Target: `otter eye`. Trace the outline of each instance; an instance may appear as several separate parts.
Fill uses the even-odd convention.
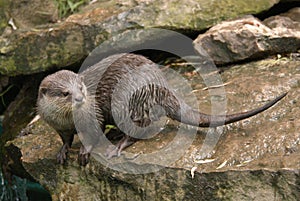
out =
[[[41,87],[40,92],[45,95],[47,92],[47,88],[42,88]]]
[[[81,82],[84,82],[84,78],[85,77],[81,76],[80,77]]]
[[[62,95],[65,97],[67,97],[70,93],[67,91],[63,92],[62,91]]]

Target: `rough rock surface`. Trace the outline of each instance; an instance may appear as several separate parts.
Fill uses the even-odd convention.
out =
[[[288,12],[275,16],[270,17],[264,20],[263,23],[270,28],[276,33],[279,35],[285,36],[294,35],[298,37],[300,37],[300,18],[299,20],[300,14],[300,7],[299,7],[291,9],[289,12]]]
[[[29,30],[37,26],[43,25],[54,22],[58,20],[58,11],[57,6],[55,1],[51,0],[31,0],[27,1],[21,0],[8,0],[6,1],[9,7],[6,11],[8,16],[12,19],[16,27],[17,28],[23,30]]]
[[[44,71],[48,69],[59,68],[74,64],[82,60],[97,46],[108,38],[128,30],[140,28],[155,27],[170,29],[190,31],[199,31],[207,28],[225,19],[229,19],[248,14],[255,14],[267,10],[280,0],[258,0],[254,1],[242,0],[237,1],[229,0],[212,1],[202,0],[196,0],[181,1],[177,0],[165,1],[152,0],[146,1],[122,1],[112,0],[110,1],[101,1],[92,5],[82,13],[71,16],[65,20],[57,23],[31,27],[27,29],[21,27],[8,34],[5,34],[0,37],[0,73],[10,76],[24,74],[29,74]],[[35,24],[27,21],[23,24]],[[160,36],[153,36],[153,40]]]
[[[236,112],[257,107],[267,101],[284,92],[289,91],[287,97],[270,109],[256,116],[246,120],[225,126],[223,131],[218,129],[212,134],[220,137],[218,142],[211,152],[205,155],[201,149],[208,129],[199,129],[198,134],[189,148],[181,158],[157,172],[145,174],[128,174],[115,171],[93,159],[86,167],[79,167],[76,161],[78,151],[80,144],[77,138],[69,156],[68,164],[64,166],[56,165],[55,156],[61,145],[60,139],[54,130],[41,121],[36,122],[27,130],[29,134],[15,139],[7,143],[6,147],[10,160],[9,167],[21,176],[33,178],[44,186],[51,194],[53,200],[214,200],[298,200],[300,196],[299,178],[300,162],[300,109],[300,78],[299,57],[283,57],[279,59],[269,59],[236,66],[224,70],[221,76],[226,86],[227,108],[228,113]],[[130,147],[125,151],[136,153],[144,153],[156,151],[172,140],[176,134],[176,123],[172,121],[164,132],[149,140],[142,140]],[[210,98],[218,99],[218,95],[209,96],[208,91],[201,91],[205,86],[201,78],[187,72],[183,75],[190,77],[191,85],[195,88],[201,110],[210,113]],[[138,170],[161,165],[155,161],[146,163],[137,163],[138,156],[129,162]],[[193,178],[191,173],[191,169],[195,170]],[[156,158],[164,158],[163,155]]]
[[[7,25],[8,17],[6,15],[5,10],[6,10],[8,6],[7,7],[7,2],[1,1],[0,2],[0,36]]]
[[[198,36],[194,43],[195,46],[202,46],[216,63],[220,65],[242,61],[248,59],[255,59],[264,57],[270,55],[280,53],[294,52],[300,49],[300,8],[294,8],[287,13],[269,18],[262,22],[258,19],[252,16],[248,16],[238,20],[223,22],[211,28],[205,33]]]

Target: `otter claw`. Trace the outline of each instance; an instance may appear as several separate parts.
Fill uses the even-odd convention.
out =
[[[67,155],[69,147],[68,144],[64,144],[61,148],[59,152],[58,152],[56,157],[57,163],[62,164],[64,164],[65,163],[67,159]]]
[[[84,166],[89,162],[90,152],[83,146],[81,146],[80,149],[78,156],[78,161],[79,165]]]
[[[135,141],[136,143],[136,139],[130,137],[126,135],[117,143],[117,145],[116,146],[112,145],[110,145],[106,151],[106,157],[109,159],[115,156],[119,157],[121,154],[122,150],[123,150],[134,143]]]
[[[119,157],[121,154],[121,150],[117,147],[113,146],[115,145],[110,145],[106,151],[106,155],[107,159],[110,159],[116,156],[117,157]]]

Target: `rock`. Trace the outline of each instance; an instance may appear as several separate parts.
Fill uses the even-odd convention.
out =
[[[18,175],[36,180],[49,191],[54,201],[67,199],[72,200],[254,200],[297,200],[300,196],[299,186],[300,152],[299,130],[300,122],[299,116],[300,112],[300,76],[299,61],[282,56],[281,60],[268,59],[235,66],[224,70],[221,76],[226,85],[227,109],[228,113],[236,112],[257,107],[267,101],[284,92],[289,90],[288,96],[268,110],[252,118],[214,130],[212,134],[219,137],[215,147],[208,143],[206,148],[212,148],[210,152],[203,147],[204,140],[208,140],[209,134],[207,129],[200,129],[192,144],[178,160],[162,167],[156,160],[165,159],[165,155],[155,155],[156,151],[169,144],[176,135],[177,124],[173,122],[160,134],[151,139],[139,141],[127,149],[125,155],[119,158],[125,160],[130,151],[134,154],[141,153],[135,157],[129,158],[126,164],[120,164],[119,168],[131,166],[137,173],[147,169],[161,167],[159,171],[146,174],[131,174],[111,169],[110,164],[104,165],[95,158],[91,158],[91,162],[85,167],[79,167],[76,160],[80,144],[77,136],[73,148],[70,150],[68,164],[63,167],[55,163],[55,156],[61,145],[61,140],[56,132],[40,120],[32,125],[29,129],[29,134],[8,142],[5,147],[10,159],[10,166],[13,171],[15,166],[22,167],[23,173],[19,167]],[[209,112],[211,99],[209,92],[200,90],[205,86],[201,77],[191,76],[191,85],[198,89],[196,93],[202,111]],[[138,159],[149,152],[154,152],[153,160],[143,163]],[[114,158],[109,162],[118,165],[118,159]],[[210,93],[214,94],[217,89],[213,89]],[[171,150],[176,154],[177,150]]]
[[[71,16],[64,21],[53,24],[48,24],[44,26],[34,26],[34,28],[26,29],[21,27],[10,34],[5,34],[0,37],[0,73],[11,76],[23,74],[30,74],[56,68],[61,68],[70,65],[74,65],[81,61],[96,47],[104,41],[111,37],[129,30],[156,27],[167,29],[190,31],[200,31],[209,27],[225,19],[229,19],[248,14],[256,14],[268,9],[280,0],[246,1],[248,0],[232,1],[226,0],[218,1],[196,0],[181,1],[177,0],[167,1],[149,0],[151,1],[113,1],[100,1],[87,7],[94,9],[87,9],[82,13]],[[156,40],[159,36],[153,36],[152,41]],[[139,39],[142,43],[143,38]]]
[[[7,19],[8,17],[6,12],[4,11],[7,9],[8,5],[7,1],[0,1],[0,35],[1,35],[7,25],[8,19]]]
[[[194,42],[194,46],[200,46],[206,50],[210,57],[214,60],[216,64],[221,65],[252,59],[258,59],[270,55],[297,51],[300,47],[300,35],[299,28],[300,24],[299,17],[300,15],[298,7],[285,14],[268,18],[263,22],[252,16],[248,16],[237,20],[224,22],[213,27],[205,33],[198,36],[198,37]]]
[[[36,103],[38,87],[42,77],[39,75],[32,78],[33,77],[27,78],[23,78],[23,84],[19,93],[13,102],[12,101],[4,113],[3,128],[3,132],[0,136],[0,161],[3,173],[8,177],[12,171],[18,174],[18,172],[22,172],[22,166],[17,165],[11,170],[9,166],[10,160],[7,156],[7,154],[4,148],[4,144],[9,140],[16,138],[16,136],[26,134],[26,129],[22,131],[33,117],[35,114]],[[10,153],[14,155],[12,158],[20,156],[19,150],[14,150]],[[27,173],[27,177],[31,178],[30,177]]]
[[[279,35],[280,36],[290,36],[294,35],[295,37],[300,38],[300,7],[292,9],[288,12],[284,13],[280,15],[270,17],[264,20],[263,23],[267,26],[272,29],[272,31]],[[299,42],[298,44],[298,48],[300,48]]]
[[[18,29],[27,30],[34,28],[40,25],[47,25],[45,24],[56,22],[58,19],[58,11],[57,6],[55,1],[51,0],[31,0],[27,1],[19,0],[8,0],[9,8],[8,12],[9,16],[14,20],[15,25]]]

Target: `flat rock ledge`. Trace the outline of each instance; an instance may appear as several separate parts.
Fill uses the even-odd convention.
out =
[[[75,150],[71,150],[69,164],[65,166],[60,166],[55,163],[53,149],[44,144],[25,147],[24,143],[38,141],[37,136],[30,135],[17,140],[6,147],[9,151],[16,154],[22,152],[22,165],[27,172],[30,172],[30,176],[41,183],[50,193],[53,201],[64,200],[122,200],[127,201],[156,200],[243,200],[258,200],[262,201],[277,200],[284,200],[297,201],[300,195],[299,186],[300,174],[299,169],[282,168],[278,169],[261,168],[257,169],[237,168],[231,168],[228,170],[202,171],[200,164],[192,177],[191,170],[180,167],[166,167],[157,172],[145,174],[125,174],[109,169],[92,159],[90,163],[84,168],[78,166],[76,162],[76,155]],[[45,153],[44,148],[48,149],[49,154],[46,157],[36,153],[38,152]],[[144,166],[151,166],[156,164],[148,164],[140,165],[136,164],[136,168],[144,168]],[[61,143],[57,140],[52,140],[50,146]],[[291,158],[291,160],[300,160],[299,153],[297,158]],[[282,160],[282,156],[277,156],[277,160]]]
[[[209,153],[205,155],[202,148],[206,136],[208,136],[208,129],[200,129],[193,142],[180,158],[172,163],[162,166],[164,155],[160,155],[146,162],[139,160],[140,154],[130,158],[123,154],[120,158],[128,157],[127,163],[118,164],[118,168],[126,168],[130,165],[136,174],[125,173],[111,168],[117,166],[101,163],[93,157],[87,167],[80,167],[77,162],[77,155],[80,143],[76,136],[74,145],[70,151],[68,163],[63,166],[56,164],[55,157],[62,143],[57,133],[43,122],[39,120],[25,129],[24,135],[6,143],[5,148],[8,154],[9,161],[8,166],[13,173],[22,177],[37,181],[49,191],[54,201],[59,200],[179,200],[255,200],[263,201],[276,200],[299,200],[300,194],[300,137],[299,133],[300,125],[299,115],[300,111],[300,75],[299,60],[287,57],[278,59],[269,59],[236,66],[224,71],[222,78],[225,82],[232,81],[226,87],[228,102],[228,113],[255,108],[285,91],[289,91],[288,95],[272,108],[256,116],[246,120],[225,126],[220,129],[213,130],[213,134],[220,137],[218,143]],[[125,151],[134,154],[145,153],[157,150],[174,138],[176,126],[168,126],[166,130],[152,139],[139,141]],[[206,102],[210,96],[199,92],[200,103],[205,112]],[[161,170],[143,174],[144,169],[154,169],[162,167]],[[204,86],[199,85],[195,87],[201,90]],[[114,158],[111,164],[118,159]],[[187,140],[183,135],[182,140]],[[177,150],[173,150],[175,155]]]

